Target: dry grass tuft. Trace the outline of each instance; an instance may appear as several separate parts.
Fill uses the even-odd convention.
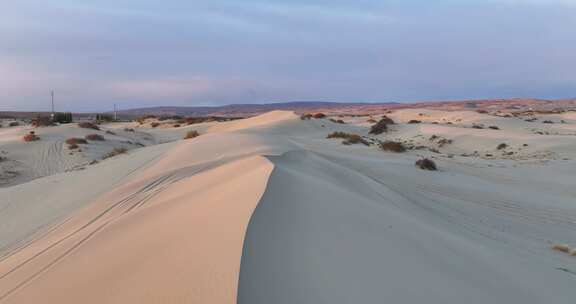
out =
[[[335,138],[340,138],[345,139],[342,143],[346,145],[357,144],[363,144],[367,146],[369,145],[369,142],[364,139],[359,135],[357,134],[353,134],[342,132],[333,132],[327,136],[328,139]]]
[[[134,132],[136,131],[132,128],[125,128],[124,131],[127,132]]]
[[[565,244],[557,244],[553,246],[552,245],[552,250],[553,250],[570,254],[572,250],[571,247]]]
[[[423,121],[417,120],[410,120],[409,119],[408,124],[419,124]]]
[[[85,138],[86,140],[97,141],[105,141],[105,139],[102,135],[96,134],[88,134],[90,135],[86,135]]]
[[[97,130],[101,130],[100,129],[96,124],[89,122],[82,122],[77,124],[81,128]]]
[[[311,116],[316,119],[321,119],[326,118],[326,115],[323,113],[316,113]]]
[[[15,121],[13,122],[11,122],[7,125],[10,127],[15,127],[20,125],[20,123]]]
[[[198,131],[193,130],[188,132],[187,132],[184,138],[185,139],[192,139],[197,137],[201,135],[200,134]]]
[[[106,159],[114,157],[118,155],[124,154],[127,153],[127,149],[125,148],[115,148],[115,149],[104,156],[103,159]]]
[[[502,150],[508,147],[509,146],[505,143],[502,143],[497,146],[497,150]]]
[[[389,124],[387,119],[382,119],[379,121],[371,127],[369,134],[370,134],[378,135],[388,131],[388,127],[387,125]]]
[[[405,146],[400,142],[390,141],[386,141],[380,144],[380,148],[385,151],[388,151],[397,153],[401,153],[406,151],[407,150]]]
[[[426,170],[432,171],[436,171],[437,169],[435,162],[427,158],[423,158],[416,161],[415,165],[421,169]]]
[[[85,139],[81,138],[70,138],[65,141],[67,143],[65,144],[71,145],[86,144],[88,143]]]
[[[68,147],[70,150],[74,150],[79,148],[80,147],[76,144],[69,144]]]
[[[151,123],[151,127],[154,128],[158,128],[156,127],[160,126],[160,123],[156,122],[152,122],[154,123]]]
[[[36,135],[34,131],[30,131],[28,135],[27,133],[24,137],[23,135],[23,139],[26,143],[27,142],[37,141],[41,139]]]

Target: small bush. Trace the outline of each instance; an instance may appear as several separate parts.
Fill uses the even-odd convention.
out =
[[[375,119],[371,118],[366,121],[369,123],[376,123],[377,121]]]
[[[474,124],[473,123],[472,128],[477,129],[484,129],[484,126],[480,124]]]
[[[307,114],[302,114],[300,117],[301,120],[308,120],[312,118],[312,114],[306,113]]]
[[[66,144],[71,145],[86,144],[88,143],[85,139],[81,138],[70,138],[66,140]]]
[[[90,135],[86,135],[85,138],[86,140],[97,141],[105,141],[105,139],[102,135],[96,134],[88,134]]]
[[[76,144],[69,144],[68,147],[70,150],[74,150],[79,148],[80,147]]]
[[[125,128],[124,131],[127,132],[134,132],[136,131],[132,128]]]
[[[176,124],[172,126],[175,128],[178,128],[182,126],[180,124]]]
[[[316,119],[321,119],[326,118],[326,115],[323,113],[316,113],[311,116]]]
[[[419,120],[412,120],[408,121],[408,124],[419,124],[422,122]]]
[[[156,122],[152,122],[154,123],[151,123],[151,127],[154,128],[158,128],[156,127],[160,126],[160,123]]]
[[[106,134],[112,135],[116,135],[116,133],[112,131],[108,130],[107,129]]]
[[[117,156],[118,155],[127,153],[127,149],[123,148],[115,148],[115,149],[104,156],[103,159],[105,159]]]
[[[89,122],[82,122],[77,124],[81,128],[97,130],[101,130],[100,129],[96,124]]]
[[[542,122],[542,123],[549,124],[554,124],[554,122],[550,120],[545,120],[543,121]]]
[[[397,153],[401,153],[406,151],[406,147],[400,142],[390,141],[386,141],[380,144],[380,148],[385,151],[395,152]]]
[[[345,139],[342,143],[346,145],[357,144],[363,144],[368,146],[369,142],[364,139],[359,135],[355,134],[351,134],[343,132],[334,132],[326,136],[329,139],[334,138],[338,138]]]
[[[15,121],[16,122],[11,122],[7,125],[10,127],[15,127],[20,125],[20,123]]]
[[[341,119],[335,120],[337,119],[330,119],[331,122],[339,124],[345,124],[345,122]]]
[[[499,130],[501,129],[497,126],[490,126],[487,128],[495,130]]]
[[[482,114],[486,114],[489,112],[487,110],[479,109],[475,111],[478,113]]]
[[[199,132],[194,130],[187,132],[184,138],[185,139],[190,139],[195,138],[199,136],[200,136]]]
[[[506,148],[509,146],[505,143],[502,143],[497,146],[497,150],[501,150]]]
[[[424,170],[436,171],[437,169],[435,162],[427,158],[423,158],[416,161],[415,165],[421,169]]]
[[[382,119],[372,126],[369,133],[370,134],[378,135],[384,133],[385,131],[386,133],[388,129],[387,125],[391,123],[389,123],[389,117],[388,119],[387,117]]]
[[[25,142],[28,142],[37,141],[41,139],[36,135],[34,131],[30,131],[29,133],[22,137]]]

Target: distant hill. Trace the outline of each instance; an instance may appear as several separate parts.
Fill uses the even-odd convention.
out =
[[[346,103],[306,101],[304,102],[292,102],[280,103],[258,104],[237,104],[220,106],[190,107],[159,107],[141,108],[124,110],[118,113],[124,116],[159,115],[201,116],[205,116],[209,115],[216,116],[247,116],[254,115],[275,110],[290,110],[298,112],[304,112],[319,109],[340,109],[350,107],[372,106],[376,105],[383,106],[388,106],[401,105],[398,103],[380,103],[376,104],[368,103]]]

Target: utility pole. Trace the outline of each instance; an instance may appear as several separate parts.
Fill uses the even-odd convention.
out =
[[[55,117],[55,113],[54,96],[54,90],[51,90],[51,117],[52,121],[53,121]]]

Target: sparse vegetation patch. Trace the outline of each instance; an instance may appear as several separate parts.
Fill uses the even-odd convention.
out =
[[[435,162],[427,158],[423,158],[416,161],[415,165],[419,168],[423,170],[436,171],[437,169]]]
[[[82,122],[77,124],[81,128],[97,130],[101,130],[100,129],[96,124],[89,122]]]
[[[190,139],[195,138],[199,136],[200,136],[199,132],[194,130],[187,132],[184,138],[185,139]]]
[[[405,146],[400,142],[392,141],[385,141],[380,144],[380,148],[385,151],[393,152],[397,153],[401,153],[406,151],[407,150]]]
[[[102,135],[96,134],[88,134],[90,135],[86,135],[85,138],[86,140],[97,141],[105,141],[105,139]]]

